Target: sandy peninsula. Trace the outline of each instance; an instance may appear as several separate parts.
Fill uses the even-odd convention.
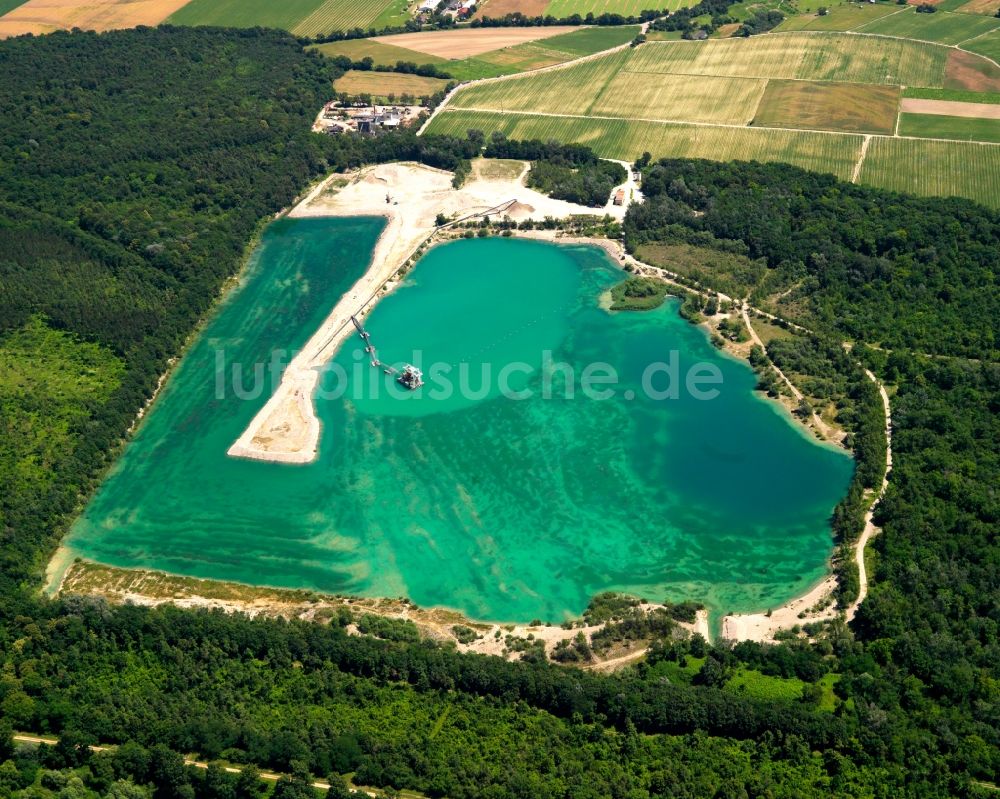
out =
[[[416,164],[392,163],[369,168],[347,175],[333,175],[313,190],[288,216],[297,217],[382,216],[388,220],[373,252],[370,268],[341,299],[285,371],[278,389],[228,451],[231,456],[286,463],[308,463],[316,458],[321,428],[314,409],[313,394],[319,380],[319,372],[354,330],[350,316],[361,318],[394,286],[393,278],[422,245],[429,244],[438,229],[435,220],[439,214],[455,219],[503,208],[503,213],[515,220],[556,218],[607,213],[622,219],[627,208],[610,204],[600,210],[550,198],[523,185],[528,166],[524,164],[519,174],[506,177],[484,171],[479,163],[462,189],[452,188],[452,173]]]
[[[483,214],[499,206],[514,220],[602,215],[623,218],[626,208],[610,204],[600,210],[555,200],[524,186],[527,164],[519,172],[488,169],[479,160],[465,186],[457,190],[451,187],[452,173],[414,164],[385,164],[346,175],[333,175],[314,189],[289,215],[295,217],[380,215],[388,222],[375,248],[370,267],[354,287],[344,295],[287,370],[277,391],[229,451],[230,455],[278,462],[307,463],[316,457],[321,427],[311,400],[322,367],[353,332],[350,316],[361,318],[395,285],[394,278],[422,247],[436,239],[440,232],[435,223],[438,213],[453,219]],[[730,640],[774,641],[776,633],[805,624],[842,617],[852,619],[868,588],[863,561],[864,544],[878,531],[871,522],[872,513],[886,486],[871,498],[865,530],[854,551],[861,575],[861,595],[846,611],[838,609],[833,598],[837,579],[831,574],[802,595],[766,612],[728,615],[723,619],[721,637]],[[546,230],[519,233],[525,237],[602,246],[617,263],[635,272],[680,286],[675,275],[644,263],[627,254],[617,241],[581,239]],[[531,630],[552,645],[561,635],[554,630]],[[615,667],[640,658],[641,652],[628,652],[615,659]],[[493,642],[481,640],[468,649],[492,654]],[[709,638],[707,616],[701,615],[693,628]],[[715,296],[724,302],[732,299],[718,293],[693,289],[696,293]],[[887,432],[891,430],[887,395],[879,385],[886,406]],[[630,197],[640,197],[631,179],[625,186]],[[891,466],[891,447],[887,454]]]

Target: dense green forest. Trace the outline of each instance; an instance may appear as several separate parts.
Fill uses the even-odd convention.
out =
[[[406,135],[377,139],[313,136],[308,129],[317,109],[330,98],[339,67],[315,54],[306,53],[292,36],[276,31],[161,28],[103,34],[65,34],[10,40],[0,46],[0,197],[0,408],[0,518],[2,579],[17,584],[35,576],[82,492],[86,493],[173,356],[239,266],[262,221],[288,204],[310,180],[328,170],[402,157],[449,169],[471,152],[469,143]]]
[[[746,293],[835,341],[852,338],[855,353],[893,386],[895,460],[890,491],[880,510],[873,588],[852,629],[836,624],[812,641],[711,647],[699,638],[661,642],[646,662],[621,675],[606,676],[542,662],[510,663],[420,642],[348,635],[342,618],[325,625],[159,608],[117,607],[89,598],[42,599],[37,593],[43,564],[165,369],[240,264],[261,225],[323,171],[405,157],[451,170],[478,152],[481,141],[394,135],[370,139],[312,136],[307,130],[339,69],[279,31],[159,28],[101,34],[65,33],[0,42],[0,409],[0,768],[0,796],[238,798],[260,796],[259,780],[184,769],[178,752],[278,769],[298,775],[274,787],[280,798],[309,796],[305,775],[353,774],[359,784],[420,790],[434,797],[862,797],[989,795],[1000,770],[1000,560],[997,556],[1000,372],[995,364],[1000,217],[967,201],[903,198],[778,165],[664,161],[645,168],[646,204],[631,208],[624,227],[627,243],[677,242],[746,255],[763,265],[746,273]],[[747,667],[763,678],[792,683],[802,696],[774,700],[727,690],[731,675]],[[64,745],[32,752],[10,746],[8,729],[62,734]],[[771,354],[823,370],[838,359],[821,343]],[[113,752],[89,755],[82,743],[131,743]],[[830,376],[829,391],[850,391],[853,382]]]

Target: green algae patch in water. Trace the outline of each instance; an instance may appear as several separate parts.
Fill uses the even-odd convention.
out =
[[[756,380],[749,366],[717,353],[703,332],[679,318],[674,300],[653,311],[610,313],[600,308],[598,297],[621,278],[601,250],[508,239],[463,240],[431,249],[397,291],[386,297],[364,321],[382,361],[397,368],[410,362],[424,369],[426,385],[411,393],[370,361],[358,336],[345,343],[322,379],[315,406],[323,425],[318,461],[301,467],[231,459],[224,453],[267,398],[241,399],[232,390],[234,364],[241,366],[242,387],[253,383],[254,364],[269,364],[273,349],[299,347],[367,265],[380,220],[287,220],[270,227],[242,286],[226,303],[184,360],[135,438],[74,529],[69,544],[77,554],[111,565],[155,568],[187,575],[370,596],[407,596],[419,604],[451,607],[483,620],[559,619],[580,612],[595,592],[620,588],[655,600],[697,598],[718,612],[758,610],[781,604],[822,578],[832,546],[828,517],[848,485],[853,466],[847,455],[811,441],[785,414],[752,393]],[[693,369],[716,370],[715,398],[702,400],[684,388],[664,399],[649,395],[669,382],[665,370],[649,381],[649,364],[670,364],[682,381]],[[586,369],[617,379],[598,383],[601,400],[581,390]]]

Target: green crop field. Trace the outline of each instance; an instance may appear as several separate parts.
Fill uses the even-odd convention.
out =
[[[994,31],[971,41],[967,42],[962,45],[963,49],[985,56],[1000,64],[1000,31]]]
[[[768,82],[754,119],[756,125],[890,134],[894,132],[899,103],[899,88],[894,86],[773,80]]]
[[[0,0],[0,16],[5,14],[24,4],[28,0]]]
[[[285,29],[300,35],[313,35],[358,27],[367,28],[371,26],[381,27],[406,21],[407,13],[407,0],[283,0],[279,3],[272,0],[192,0],[168,17],[167,22],[179,25],[210,25],[244,27],[260,26]]]
[[[862,86],[838,83],[836,88],[823,89],[800,82],[817,75],[824,77],[840,72],[858,83],[883,84],[890,74],[899,75],[910,85],[941,86],[950,49],[938,45],[840,34],[805,34],[795,33],[742,40],[664,43],[650,43],[562,69],[467,87],[456,94],[451,103],[454,108],[491,110],[733,124],[762,123],[757,110],[768,77],[799,78],[798,86],[776,86],[770,91],[796,94],[795,103],[785,96],[767,104],[763,122],[781,127],[812,127],[851,131],[892,132],[898,90],[875,85]]]
[[[809,31],[848,31],[890,14],[899,13],[899,7],[894,5],[852,4],[830,7],[827,15],[819,16],[814,13],[804,14],[789,17],[776,29],[780,32],[808,30]]]
[[[904,192],[928,195],[956,195],[970,198],[994,207],[1000,207],[1000,145],[957,142],[921,141],[917,139],[887,138],[872,138],[860,175],[861,183]]]
[[[505,110],[522,110],[585,115],[605,85],[612,79],[627,56],[623,51],[538,75],[529,75],[469,87],[458,92],[452,100],[452,105],[457,108],[479,108]],[[635,107],[634,114],[641,117],[641,109]]]
[[[397,98],[407,95],[418,97],[428,97],[440,91],[448,84],[446,80],[407,74],[384,72],[349,70],[334,83],[334,90],[352,95],[368,94],[375,98],[382,99],[393,97]]]
[[[445,109],[435,117],[428,132],[462,135],[469,129],[478,129],[488,134],[499,130],[514,139],[549,139],[586,144],[601,156],[632,161],[646,150],[657,156],[705,158],[716,160],[743,160],[782,161],[820,172],[830,172],[849,180],[860,152],[863,137],[851,135],[703,125],[599,119],[569,118],[452,110]]]
[[[903,90],[902,97],[907,98],[945,100],[950,101],[1000,104],[1000,93],[978,92],[950,89],[925,89],[908,87]]]
[[[660,75],[651,80],[649,75],[620,71],[606,85],[588,109],[590,115],[646,118],[732,124],[748,124],[753,118],[767,82],[761,79],[706,77],[693,81],[686,75]]]
[[[865,37],[840,33],[804,33],[794,32],[741,39],[713,40],[698,42],[652,42],[635,49],[625,68],[636,72],[776,78],[943,87],[945,67],[950,49],[940,45],[896,39]]]
[[[207,25],[249,27],[257,25],[265,27],[280,28],[288,30],[323,4],[324,0],[287,0],[278,4],[270,0],[192,0],[168,17],[168,23],[180,25]]]
[[[628,26],[593,26],[562,34],[542,40],[547,47],[569,54],[579,56],[587,55],[630,42],[640,30],[640,26],[634,25]]]
[[[512,80],[472,86],[458,93],[452,101],[454,108],[480,108],[516,111],[530,111],[579,116],[616,116],[646,119],[667,119],[745,124],[751,120],[764,89],[765,81],[742,78],[704,78],[694,81],[684,75],[644,75],[620,70],[628,56],[625,52],[538,75],[528,75]]]
[[[957,140],[1000,143],[1000,120],[945,116],[941,115],[904,113],[900,115],[899,135],[929,138],[953,139]]]
[[[662,10],[667,9],[672,11],[695,4],[690,0],[552,0],[545,10],[545,14],[561,18],[576,14],[584,15],[591,13],[598,15],[605,13],[620,14],[624,16],[638,16],[643,10],[652,9]]]
[[[999,27],[1000,20],[982,15],[951,13],[942,10],[932,14],[917,13],[914,9],[881,18],[860,28],[859,32],[897,36],[946,44],[957,44],[981,35]]]

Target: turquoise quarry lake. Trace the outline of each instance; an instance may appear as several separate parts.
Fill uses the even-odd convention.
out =
[[[381,218],[281,220],[269,226],[243,278],[184,357],[126,450],[73,528],[67,544],[73,554],[113,566],[153,568],[185,575],[367,596],[407,596],[420,605],[453,607],[481,620],[525,621],[577,615],[595,593],[614,588],[658,600],[697,599],[719,612],[757,610],[781,604],[822,578],[831,549],[829,515],[848,485],[854,462],[843,453],[812,441],[779,409],[754,394],[755,377],[749,367],[716,351],[702,331],[679,318],[675,300],[652,312],[609,313],[598,300],[622,275],[598,248],[494,238],[457,241],[431,249],[397,290],[381,301],[365,322],[383,362],[421,364],[429,382],[419,393],[396,391],[391,378],[369,365],[356,336],[340,350],[322,381],[316,409],[323,425],[319,456],[311,465],[291,466],[228,458],[225,452],[265,402],[272,386],[247,400],[233,390],[233,365],[241,367],[243,395],[253,386],[254,364],[270,364],[273,351],[299,348],[364,269],[383,224]],[[698,399],[682,386],[676,398],[656,399],[642,389],[647,365],[674,360],[681,380],[697,364],[722,376],[715,399]],[[619,378],[608,400],[583,395],[582,371],[596,361],[614,369]],[[512,362],[511,388],[532,396],[515,400],[497,391],[499,371]],[[543,392],[545,352],[559,366],[550,391]],[[445,377],[456,387],[449,397],[439,397]],[[566,379],[572,369],[575,396],[567,397]],[[653,386],[664,389],[669,376],[660,373]],[[463,362],[468,391],[458,386]]]

